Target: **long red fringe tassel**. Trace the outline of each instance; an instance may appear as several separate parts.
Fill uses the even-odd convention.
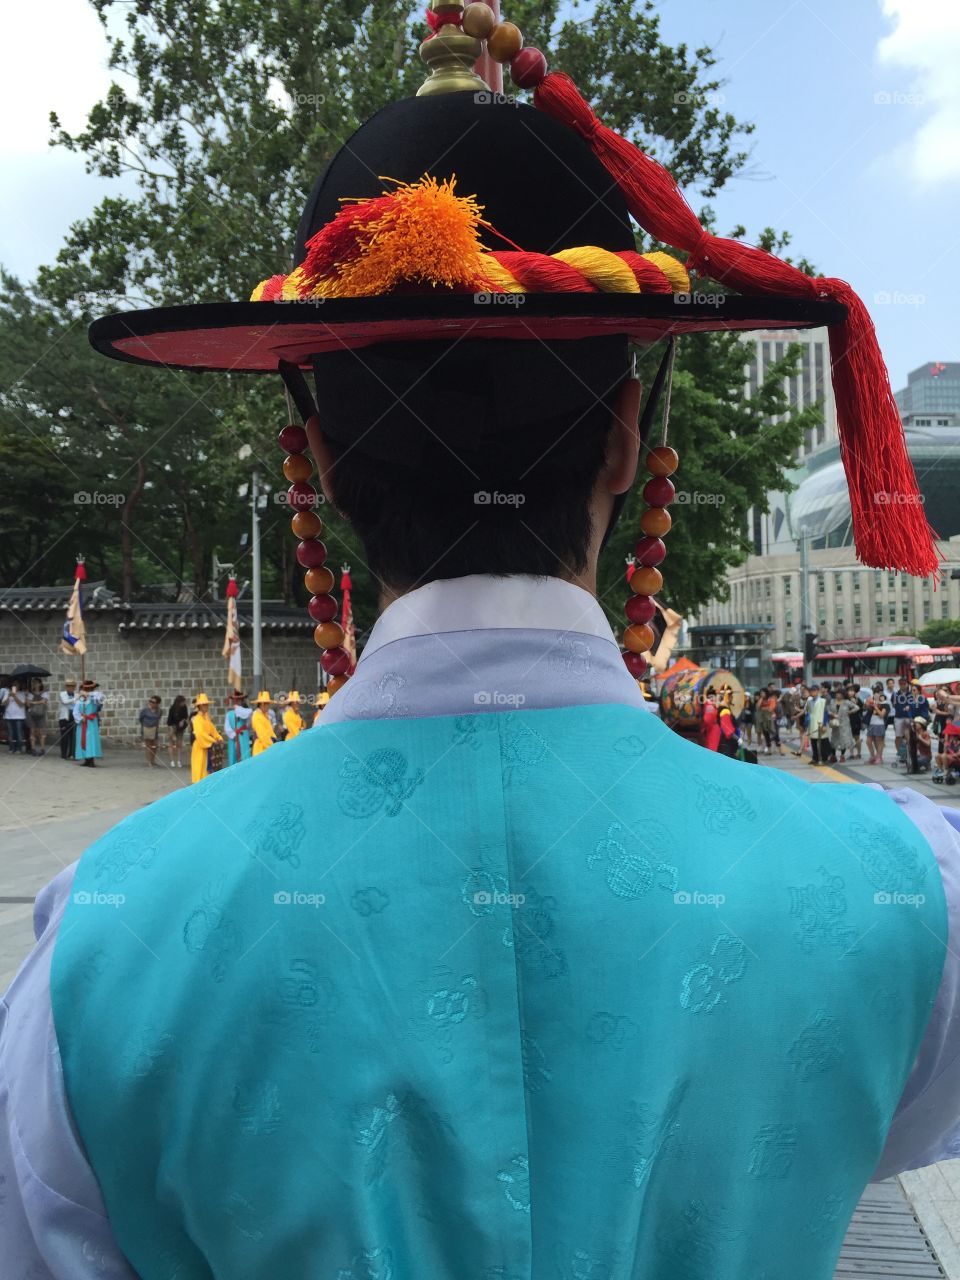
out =
[[[630,142],[602,124],[568,75],[553,71],[537,86],[534,105],[582,135],[619,187],[633,216],[647,233],[664,243],[688,252],[687,267],[745,293],[770,293],[832,300],[847,306],[847,319],[830,328],[830,344],[841,453],[849,488],[855,546],[859,559],[867,565],[925,576],[938,571],[939,559],[907,449],[902,426],[872,320],[858,295],[843,280],[811,277],[762,249],[709,234],[702,226],[669,172]]]

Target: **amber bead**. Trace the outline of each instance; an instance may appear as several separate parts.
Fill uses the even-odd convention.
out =
[[[647,623],[651,620],[656,612],[656,606],[653,600],[649,597],[641,595],[630,596],[625,605],[625,613],[629,622],[637,624]]]
[[[303,427],[296,424],[289,424],[280,431],[278,439],[281,448],[288,453],[294,454],[301,453],[308,447],[307,435]]]
[[[334,676],[328,681],[327,688],[328,693],[332,696],[346,683],[349,678],[348,676]]]
[[[648,624],[636,624],[627,627],[624,632],[623,641],[625,648],[634,653],[643,653],[649,650],[654,641],[654,632]]]
[[[516,87],[528,89],[535,88],[542,82],[547,73],[547,62],[543,52],[533,47],[525,47],[510,62],[511,78]]]
[[[311,460],[302,454],[290,454],[283,460],[283,474],[289,482],[304,481],[310,477],[313,469]]]
[[[638,679],[646,673],[647,669],[647,662],[640,654],[628,651],[622,655],[627,669],[634,678]]]
[[[318,646],[327,649],[334,649],[341,645],[344,637],[343,631],[339,623],[329,621],[320,624],[315,628],[314,639]]]
[[[676,471],[679,464],[679,460],[677,452],[669,446],[660,446],[649,451],[646,457],[647,470],[654,476],[670,476]]]
[[[520,51],[523,45],[523,38],[519,29],[515,24],[508,22],[500,22],[495,25],[487,40],[487,52],[492,59],[499,63],[510,62]]]
[[[476,39],[484,40],[488,38],[496,24],[496,16],[492,8],[487,3],[469,3],[463,11],[462,20],[462,30],[468,35]]]
[[[323,523],[319,516],[313,511],[299,511],[292,517],[291,526],[293,534],[300,539],[306,539],[318,537],[323,529]]]
[[[643,512],[640,519],[640,527],[644,534],[656,537],[663,537],[672,528],[672,517],[667,509],[660,507],[651,507]]]
[[[338,610],[338,603],[335,597],[326,594],[312,597],[307,606],[308,612],[314,621],[320,623],[326,623],[335,618]]]
[[[634,571],[630,580],[630,587],[634,594],[648,596],[655,595],[663,585],[663,577],[659,570],[652,566],[638,566]]]
[[[314,595],[326,595],[332,590],[334,583],[334,575],[328,567],[310,568],[305,575],[305,586]]]

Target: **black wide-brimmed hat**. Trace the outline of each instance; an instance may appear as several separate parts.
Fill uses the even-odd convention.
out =
[[[615,336],[642,345],[684,333],[829,327],[840,445],[850,488],[855,543],[863,562],[920,574],[934,572],[938,563],[874,328],[860,298],[840,279],[812,277],[761,249],[707,232],[664,167],[601,123],[566,74],[548,71],[544,57],[483,4],[431,0],[429,22],[433,33],[420,48],[432,74],[416,98],[387,106],[357,131],[337,153],[310,195],[300,226],[294,270],[260,282],[249,301],[227,301],[130,312],[95,321],[89,334],[96,349],[120,360],[192,370],[282,372],[302,411],[308,411],[301,370],[344,372],[342,353],[390,353],[420,343],[482,347],[485,341],[523,350]],[[509,63],[515,85],[535,90],[533,108],[494,95],[469,68],[484,49],[496,62]],[[638,254],[631,217],[656,241],[679,252]],[[453,412],[462,429],[453,449],[477,443],[474,423]],[[406,398],[384,378],[393,405]],[[562,402],[567,389],[560,383],[549,393]]]

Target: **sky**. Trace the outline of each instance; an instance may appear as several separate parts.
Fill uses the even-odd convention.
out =
[[[792,232],[791,252],[812,261],[826,275],[846,278],[865,300],[874,318],[895,389],[905,384],[908,371],[932,360],[960,360],[960,335],[955,306],[960,236],[960,0],[658,0],[663,36],[670,44],[709,45],[717,54],[723,109],[755,125],[748,173],[731,181],[713,201],[720,232],[742,223],[752,239],[767,225]],[[83,158],[48,146],[50,109],[56,110],[67,128],[77,129],[110,82],[101,27],[87,0],[31,0],[30,5],[6,5],[0,23],[7,52],[0,84],[0,264],[26,280],[54,257],[70,223],[90,212],[103,195],[123,188],[85,174]],[[42,35],[56,30],[55,42]]]

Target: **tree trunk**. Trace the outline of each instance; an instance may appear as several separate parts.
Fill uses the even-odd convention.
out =
[[[132,533],[132,516],[144,490],[146,477],[146,465],[142,455],[137,457],[137,482],[128,495],[121,510],[121,542],[122,558],[121,581],[121,596],[124,601],[130,601],[133,591],[133,556]]]

